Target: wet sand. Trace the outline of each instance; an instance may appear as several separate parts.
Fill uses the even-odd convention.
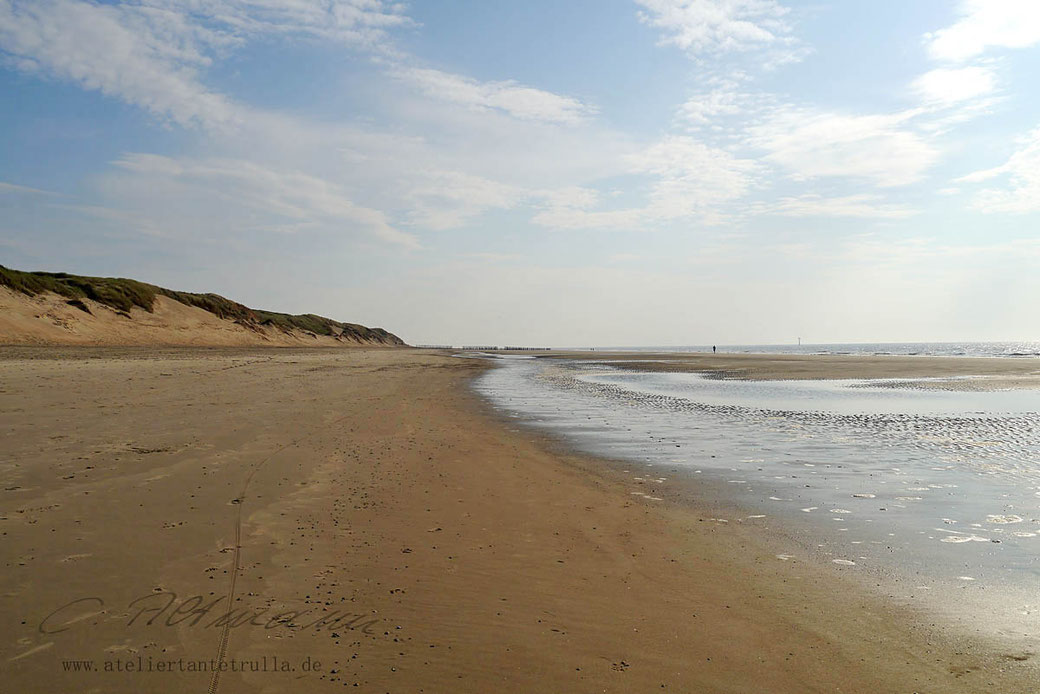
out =
[[[727,502],[709,488],[687,504],[656,503],[630,495],[630,477],[593,459],[562,452],[553,442],[499,419],[467,386],[488,363],[413,350],[152,350],[0,349],[0,396],[5,422],[0,458],[0,521],[5,551],[0,593],[0,677],[10,691],[218,692],[351,691],[1026,692],[1036,680],[1031,654],[997,652],[945,634],[909,609],[889,605],[839,575],[780,560],[747,527],[713,522]],[[180,672],[177,664],[214,660],[260,662],[289,664],[294,672]],[[92,661],[98,669],[110,662],[170,663],[171,672],[72,672],[64,661]]]
[[[969,389],[1040,388],[1040,358],[985,358],[914,356],[808,355],[771,354],[610,352],[601,351],[575,352],[559,351],[546,354],[545,357],[601,361],[608,361],[614,367],[644,371],[703,372],[716,374],[720,377],[769,380],[860,379],[938,379],[923,387]],[[970,380],[959,380],[966,375],[982,377]]]

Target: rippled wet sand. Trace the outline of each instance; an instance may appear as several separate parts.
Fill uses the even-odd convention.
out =
[[[582,451],[632,463],[633,495],[650,503],[663,503],[669,491],[699,478],[730,489],[733,502],[749,512],[744,520],[781,521],[791,539],[791,548],[778,553],[778,560],[819,561],[879,582],[897,598],[918,602],[989,633],[1031,639],[1040,624],[1040,391],[981,392],[922,389],[919,381],[734,381],[690,373],[645,373],[587,361],[503,360],[503,366],[484,375],[475,387],[499,407],[542,428],[552,430]]]

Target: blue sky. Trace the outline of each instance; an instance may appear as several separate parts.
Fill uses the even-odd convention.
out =
[[[1040,3],[987,0],[849,3],[764,0],[639,0],[397,3],[378,0],[141,0],[121,3],[74,0],[0,0],[0,261],[12,267],[134,277],[177,289],[217,292],[259,308],[320,314],[389,328],[411,342],[582,345],[883,341],[1040,338],[1040,234]]]

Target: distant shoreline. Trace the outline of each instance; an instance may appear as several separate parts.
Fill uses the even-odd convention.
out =
[[[697,354],[712,353],[714,347],[717,354],[775,355],[780,354],[800,355],[905,356],[986,357],[1040,358],[1040,341],[1020,340],[995,341],[911,342],[869,343],[845,343],[763,344],[643,346],[570,346],[548,348],[526,347],[522,351],[582,353],[586,352],[603,353],[638,354],[658,353],[665,354]],[[479,347],[432,345],[422,347],[464,350],[493,350],[497,352],[510,352],[517,348],[505,347]]]
[[[639,371],[668,372],[700,372],[720,377],[758,380],[869,379],[934,379],[924,387],[959,389],[1040,388],[1040,362],[1028,359],[952,356],[849,355],[819,354],[798,355],[788,354],[760,354],[656,352],[611,352],[598,351],[555,351],[537,355],[538,359],[566,359],[608,363],[617,368]]]

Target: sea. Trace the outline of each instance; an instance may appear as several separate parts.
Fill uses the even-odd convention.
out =
[[[807,561],[825,571],[838,571],[966,631],[1036,648],[1040,639],[1040,390],[951,390],[930,388],[926,379],[794,381],[745,381],[692,373],[643,372],[617,368],[608,362],[485,354],[497,364],[474,382],[475,390],[518,425],[549,433],[570,447],[624,467],[631,478],[630,498],[649,505],[697,498],[698,487],[723,491],[730,513],[716,522],[741,522],[760,529],[776,550],[776,561]],[[881,354],[1037,358],[1040,343],[882,344],[720,346],[720,352],[819,354]],[[646,347],[637,351],[711,351],[703,347]]]
[[[846,343],[822,344],[716,345],[718,352],[758,354],[806,354],[935,356],[976,357],[1040,357],[1040,341],[1003,341],[998,342]],[[711,352],[713,345],[690,346],[589,347],[573,348],[581,350],[653,352],[669,352],[682,353]]]

